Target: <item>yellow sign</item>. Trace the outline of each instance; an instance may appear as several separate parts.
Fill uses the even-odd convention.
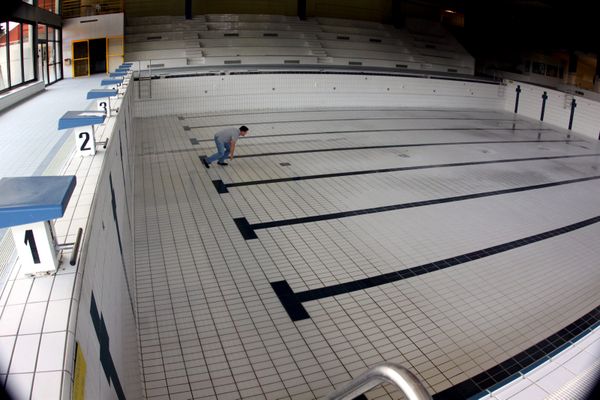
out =
[[[85,400],[85,388],[86,368],[86,364],[84,356],[78,343],[76,343],[76,354],[75,363],[74,380],[73,393],[72,400]]]

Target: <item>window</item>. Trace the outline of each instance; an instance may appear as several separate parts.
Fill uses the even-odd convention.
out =
[[[9,55],[10,81],[10,86],[14,86],[23,82],[22,59],[22,55],[21,38],[22,34],[21,29],[21,24],[16,22],[9,21],[8,24]]]
[[[532,61],[532,72],[536,74],[545,75],[545,71],[546,65],[543,63],[534,61],[533,63]]]
[[[38,7],[54,13],[58,15],[59,9],[59,0],[38,0]]]
[[[34,81],[36,78],[36,54],[42,54],[40,43],[46,44],[47,28],[44,24],[40,24],[36,27],[33,23],[10,21],[0,22],[0,92],[7,91],[16,86]],[[39,78],[47,81],[47,72],[44,76],[41,70]],[[40,38],[36,45],[34,31],[36,30]],[[53,64],[57,64],[60,69],[60,61],[53,61]],[[52,36],[57,31],[52,28]],[[52,41],[53,47],[56,42]]]
[[[0,22],[0,91],[8,89],[9,85],[8,53],[7,38],[8,38],[7,31],[7,27],[5,22]]]
[[[33,40],[33,25],[29,24],[22,24],[22,29],[23,37],[22,35],[23,61],[23,68],[24,74],[23,81],[26,82],[34,80],[35,76],[35,59],[34,52],[35,48]]]
[[[62,67],[61,60],[62,60],[60,36],[60,29],[58,28],[48,27],[48,51],[49,75],[50,83],[54,82],[62,78]]]
[[[46,40],[47,38],[47,26],[43,24],[38,24],[38,40]]]
[[[555,77],[559,76],[558,75],[558,66],[554,65],[550,65],[548,64],[546,68],[546,76]]]

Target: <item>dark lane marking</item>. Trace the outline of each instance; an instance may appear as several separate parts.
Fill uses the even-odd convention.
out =
[[[402,128],[370,130],[348,131],[349,130],[336,131],[302,132],[285,134],[253,135],[244,137],[243,140],[256,139],[275,137],[300,136],[320,135],[341,134],[357,134],[368,133],[391,132],[408,132],[431,131],[502,131],[534,131],[538,133],[542,131],[554,131],[553,129],[543,128],[544,129],[521,128],[460,128]],[[203,142],[214,142],[213,138],[205,139],[190,138],[191,145],[198,145]]]
[[[257,238],[255,230],[265,229],[284,226],[300,224],[365,215],[370,214],[431,205],[474,199],[540,189],[563,185],[600,179],[600,175],[588,177],[554,182],[528,186],[462,195],[436,199],[378,207],[349,211],[281,220],[251,224],[244,218],[238,218],[234,220],[239,227],[242,226],[244,230],[240,229],[244,239],[248,240]]]
[[[539,366],[570,346],[589,333],[599,325],[600,317],[600,305],[593,310],[561,330],[535,344],[522,352],[481,373],[458,384],[433,395],[433,400],[448,400],[474,398],[481,398],[527,373]],[[477,396],[480,392],[482,396]]]
[[[302,303],[367,289],[444,269],[450,268],[468,262],[484,258],[574,231],[591,225],[600,222],[600,215],[576,223],[502,244],[418,266],[358,280],[295,293],[286,281],[269,282],[292,320],[296,321],[311,318]]]
[[[402,167],[378,169],[335,173],[301,176],[290,177],[230,183],[225,183],[221,180],[212,180],[218,193],[228,193],[228,188],[287,182],[340,177],[360,175],[405,171],[440,168],[479,165],[518,162],[548,160],[587,157],[595,157],[600,156],[600,153],[593,154],[571,155],[538,157],[506,159],[482,161],[453,163],[438,164]]]
[[[320,149],[314,149],[298,150],[279,152],[260,153],[240,155],[236,155],[236,158],[242,158],[259,157],[291,154],[314,153],[324,152],[347,151],[373,149],[401,148],[435,146],[451,146],[460,145],[483,144],[506,144],[537,143],[563,143],[567,144],[585,141],[583,140],[532,140],[510,141],[482,141],[460,142],[447,142],[425,143],[410,144],[388,145],[366,146],[343,147]]]

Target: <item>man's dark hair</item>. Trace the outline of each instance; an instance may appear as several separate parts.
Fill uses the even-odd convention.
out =
[[[240,127],[239,130],[242,131],[246,132],[249,131],[248,127],[247,127],[244,125]]]

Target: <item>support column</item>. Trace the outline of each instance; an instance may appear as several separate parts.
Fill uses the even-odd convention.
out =
[[[392,0],[392,23],[396,29],[399,29],[404,27],[404,17],[401,9],[402,3],[403,0]]]
[[[192,0],[184,0],[185,2],[185,19],[188,20],[193,18],[192,11]]]
[[[298,18],[303,21],[307,20],[306,19],[306,11],[307,1],[305,0],[297,0],[297,10]]]

